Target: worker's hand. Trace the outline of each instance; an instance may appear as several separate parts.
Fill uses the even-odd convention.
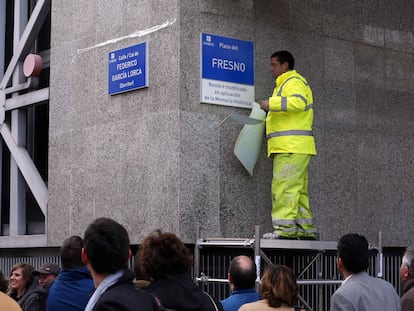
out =
[[[269,100],[262,100],[261,103],[261,109],[265,110],[266,111],[270,110],[269,109]]]

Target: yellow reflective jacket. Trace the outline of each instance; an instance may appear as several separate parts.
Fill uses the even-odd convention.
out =
[[[276,80],[276,85],[272,97],[269,98],[269,111],[266,120],[266,131],[268,147],[268,157],[275,153],[294,153],[316,155],[316,147],[312,131],[313,117],[313,99],[312,92],[305,78],[294,70],[290,70],[280,75]]]

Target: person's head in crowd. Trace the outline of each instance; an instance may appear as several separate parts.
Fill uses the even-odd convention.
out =
[[[60,250],[60,255],[62,268],[67,269],[72,269],[84,266],[81,253],[84,246],[83,240],[80,236],[74,235],[64,241]]]
[[[408,247],[405,252],[402,259],[402,263],[400,267],[400,277],[403,284],[405,284],[408,280],[413,279],[414,279],[414,271],[413,266],[414,268],[414,247]]]
[[[231,290],[251,289],[255,287],[255,282],[257,277],[256,270],[256,265],[252,259],[246,256],[242,255],[234,258],[230,263],[228,273],[228,279],[230,286]]]
[[[367,239],[362,235],[354,233],[343,235],[338,242],[337,251],[338,258],[337,261],[339,271],[345,276],[350,274],[357,273],[367,270],[369,263],[369,245]]]
[[[33,281],[33,277],[32,273],[34,269],[32,265],[25,263],[16,263],[12,268],[10,273],[9,288],[8,292],[10,296],[14,297],[18,300],[25,294],[27,289],[29,288]]]
[[[0,291],[4,293],[6,293],[8,288],[8,282],[7,280],[4,276],[3,272],[0,269]]]
[[[33,276],[38,276],[38,282],[39,286],[43,287],[48,284],[50,285],[57,277],[60,271],[60,269],[59,264],[47,262],[49,263],[44,263],[39,269],[32,272]]]
[[[131,254],[129,246],[129,237],[127,231],[122,225],[111,219],[107,218],[98,218],[87,227],[84,236],[84,247],[82,250],[82,259],[85,264],[87,264],[95,280],[97,274],[105,276],[127,268],[129,258]]]
[[[261,279],[260,290],[262,299],[266,299],[270,307],[277,308],[283,306],[293,307],[296,300],[298,296],[298,286],[294,275],[291,269],[286,266],[277,264],[275,265],[267,266]]]
[[[153,311],[155,307],[155,301],[149,294],[135,288],[133,284],[134,277],[134,273],[128,269],[128,261],[131,255],[129,236],[126,228],[117,222],[109,218],[101,217],[89,224],[84,234],[84,247],[82,250],[82,260],[87,266],[92,276],[94,283],[96,289],[90,297],[84,310],[138,310],[144,310]]]
[[[188,249],[180,239],[174,233],[164,233],[160,230],[156,230],[147,236],[143,241],[138,251],[134,267],[137,279],[150,279],[154,280],[167,277],[173,275],[189,272],[192,266],[192,257]]]

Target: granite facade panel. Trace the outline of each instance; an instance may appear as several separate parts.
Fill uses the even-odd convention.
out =
[[[269,57],[276,50],[289,49],[295,57],[298,71],[306,77],[314,91],[315,131],[318,155],[312,159],[310,167],[309,192],[316,225],[321,239],[336,240],[344,233],[359,232],[376,241],[379,229],[384,232],[384,246],[403,246],[411,241],[412,202],[414,115],[412,100],[414,82],[412,2],[402,0],[398,6],[384,1],[347,2],[323,1],[208,1],[127,0],[108,2],[52,1],[52,34],[50,108],[48,243],[57,246],[68,234],[82,234],[89,222],[100,216],[112,217],[125,225],[130,233],[132,243],[138,243],[149,232],[158,228],[176,233],[189,243],[194,242],[196,229],[200,225],[205,236],[228,237],[252,237],[255,224],[261,224],[263,233],[270,230],[272,161],[267,158],[265,140],[253,176],[249,175],[233,154],[233,147],[242,125],[232,122],[219,123],[230,114],[249,115],[249,109],[200,104],[200,33],[206,32],[255,42],[255,96],[258,101],[271,95],[274,85],[269,70]],[[143,42],[149,42],[150,88],[112,96],[107,95],[107,52]],[[121,39],[126,35],[167,22],[173,22],[168,26],[140,37]],[[122,38],[112,43],[106,40]]]

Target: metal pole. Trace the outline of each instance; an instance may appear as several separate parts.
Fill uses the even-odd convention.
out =
[[[0,1],[0,85],[4,74],[5,58],[5,45],[6,23],[6,1]],[[2,212],[1,212],[3,208],[7,208],[7,206],[2,206],[0,201],[0,235],[3,235],[2,220],[1,216]],[[3,156],[2,143],[0,139],[0,164],[3,160],[2,154]],[[2,197],[2,178],[0,178],[0,197]],[[5,95],[0,89],[0,96],[4,96],[3,100],[5,101]],[[2,176],[2,165],[0,165],[0,176]],[[3,103],[1,98],[0,102]],[[4,109],[2,106],[0,109]],[[4,115],[4,110],[2,112]]]
[[[256,271],[257,275],[255,287],[256,291],[258,292],[260,291],[260,287],[261,267],[261,261],[260,242],[260,225],[255,225],[255,252],[254,252],[256,267]]]
[[[320,279],[322,278],[323,274],[322,270],[323,270],[322,266],[323,262],[323,257],[322,253],[319,253],[318,258],[316,263],[317,269],[317,278]],[[317,305],[319,305],[319,310],[322,311],[323,311],[323,302],[322,304],[323,298],[323,294],[322,289],[323,291],[323,286],[321,285],[316,286],[317,296],[318,298]]]
[[[0,1],[0,82],[4,74],[5,51],[5,44],[6,22],[6,1]]]
[[[10,163],[10,236],[22,235],[26,234],[26,189],[24,180],[20,172],[15,159],[11,156]],[[14,46],[13,53],[16,54],[19,47],[21,36],[27,23],[28,9],[28,5],[27,1],[20,0],[16,0],[14,8],[14,23],[13,44]],[[23,148],[26,144],[26,112],[18,109],[11,112],[11,129],[12,135],[17,144]],[[22,62],[16,65],[13,75],[12,85],[19,85],[24,79],[22,69]],[[19,94],[12,94],[13,98]]]
[[[197,225],[196,228],[196,239],[194,247],[194,275],[195,279],[199,277],[200,275],[200,252],[198,243],[200,238],[200,231],[201,229],[199,225]]]
[[[377,277],[382,278],[383,276],[383,255],[382,238],[382,231],[379,231],[379,241],[378,246],[379,244],[378,251],[377,259],[378,261],[378,266]]]

